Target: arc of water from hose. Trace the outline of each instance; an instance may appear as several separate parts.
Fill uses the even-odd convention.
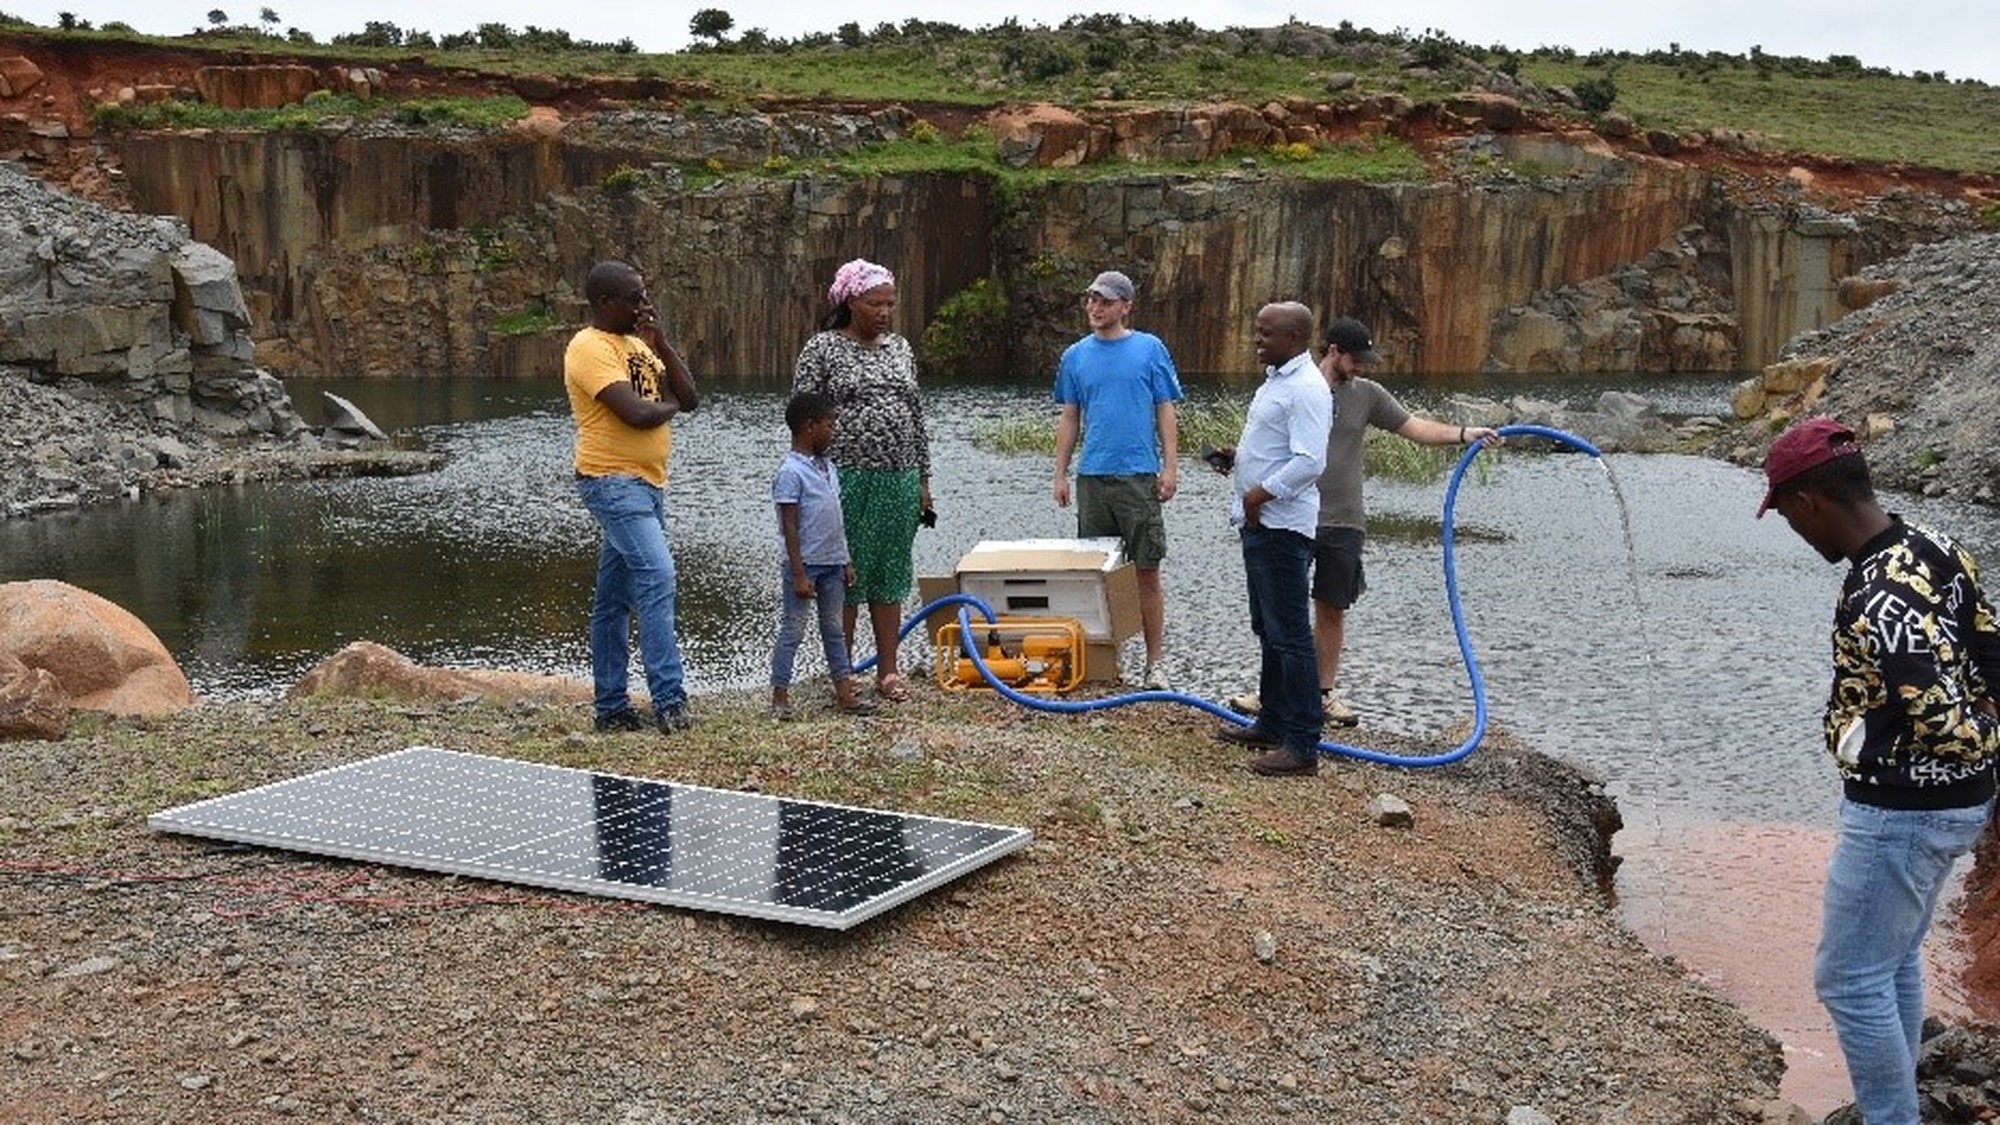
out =
[[[1482,740],[1488,719],[1484,685],[1464,621],[1464,616],[1457,584],[1453,529],[1457,496],[1464,474],[1485,446],[1475,442],[1463,451],[1449,478],[1442,512],[1441,531],[1445,585],[1454,631],[1473,697],[1474,711],[1473,727],[1464,741],[1453,750],[1424,756],[1395,755],[1327,740],[1318,744],[1319,753],[1403,768],[1426,768],[1451,764],[1469,755]],[[1227,722],[1248,726],[1252,720],[1218,704],[1182,692],[1149,690],[1089,700],[1047,700],[1019,692],[996,678],[974,643],[970,612],[976,608],[989,623],[998,617],[987,603],[972,595],[954,593],[937,599],[919,608],[898,631],[899,641],[936,610],[957,604],[961,646],[988,685],[1003,697],[1023,707],[1053,713],[1076,714],[1145,702],[1171,702],[1193,707]],[[1602,460],[1602,453],[1585,439],[1551,427],[1516,423],[1497,429],[1501,436],[1537,436]],[[873,656],[855,665],[857,673],[868,670],[876,661]]]

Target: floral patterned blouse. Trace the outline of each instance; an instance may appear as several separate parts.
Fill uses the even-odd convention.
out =
[[[864,346],[838,330],[826,330],[811,336],[797,360],[793,393],[809,391],[827,395],[840,413],[830,456],[841,467],[896,470],[918,469],[927,478],[930,469],[929,446],[921,393],[917,384],[913,353],[908,341],[893,332],[883,336],[876,347]]]

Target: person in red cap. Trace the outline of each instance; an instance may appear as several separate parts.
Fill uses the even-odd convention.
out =
[[[1772,444],[1765,459],[1767,490],[1757,515],[1773,509],[1826,560],[1851,564],[1836,605],[1833,635],[1834,676],[1824,719],[1824,737],[1844,785],[1839,834],[1829,864],[1814,974],[1816,992],[1831,1016],[1862,1116],[1869,1125],[1919,1125],[1915,1064],[1923,1018],[1921,944],[1954,860],[1972,849],[1992,813],[2000,726],[1992,694],[2000,684],[2000,623],[1981,588],[1974,558],[1947,536],[1904,521],[1878,506],[1865,457],[1851,428],[1820,415],[1793,425]]]

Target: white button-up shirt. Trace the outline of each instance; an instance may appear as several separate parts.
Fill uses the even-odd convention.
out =
[[[1235,455],[1231,524],[1240,527],[1245,523],[1243,495],[1259,484],[1274,497],[1260,508],[1260,526],[1297,532],[1310,540],[1316,532],[1319,497],[1316,482],[1324,468],[1328,436],[1334,413],[1333,394],[1307,350],[1277,367],[1268,367],[1266,380],[1253,396]]]

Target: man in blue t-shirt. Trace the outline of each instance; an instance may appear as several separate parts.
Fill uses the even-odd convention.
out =
[[[1164,597],[1159,571],[1166,549],[1162,504],[1177,490],[1177,404],[1183,397],[1174,363],[1158,336],[1128,327],[1135,289],[1125,273],[1107,270],[1096,277],[1085,294],[1085,309],[1092,332],[1066,349],[1059,363],[1052,398],[1059,405],[1052,496],[1060,508],[1070,506],[1069,465],[1081,434],[1085,444],[1077,465],[1077,513],[1079,537],[1117,536],[1123,541],[1126,557],[1134,563],[1138,583],[1145,652],[1144,688],[1165,691],[1171,687],[1162,664],[1164,645]]]

